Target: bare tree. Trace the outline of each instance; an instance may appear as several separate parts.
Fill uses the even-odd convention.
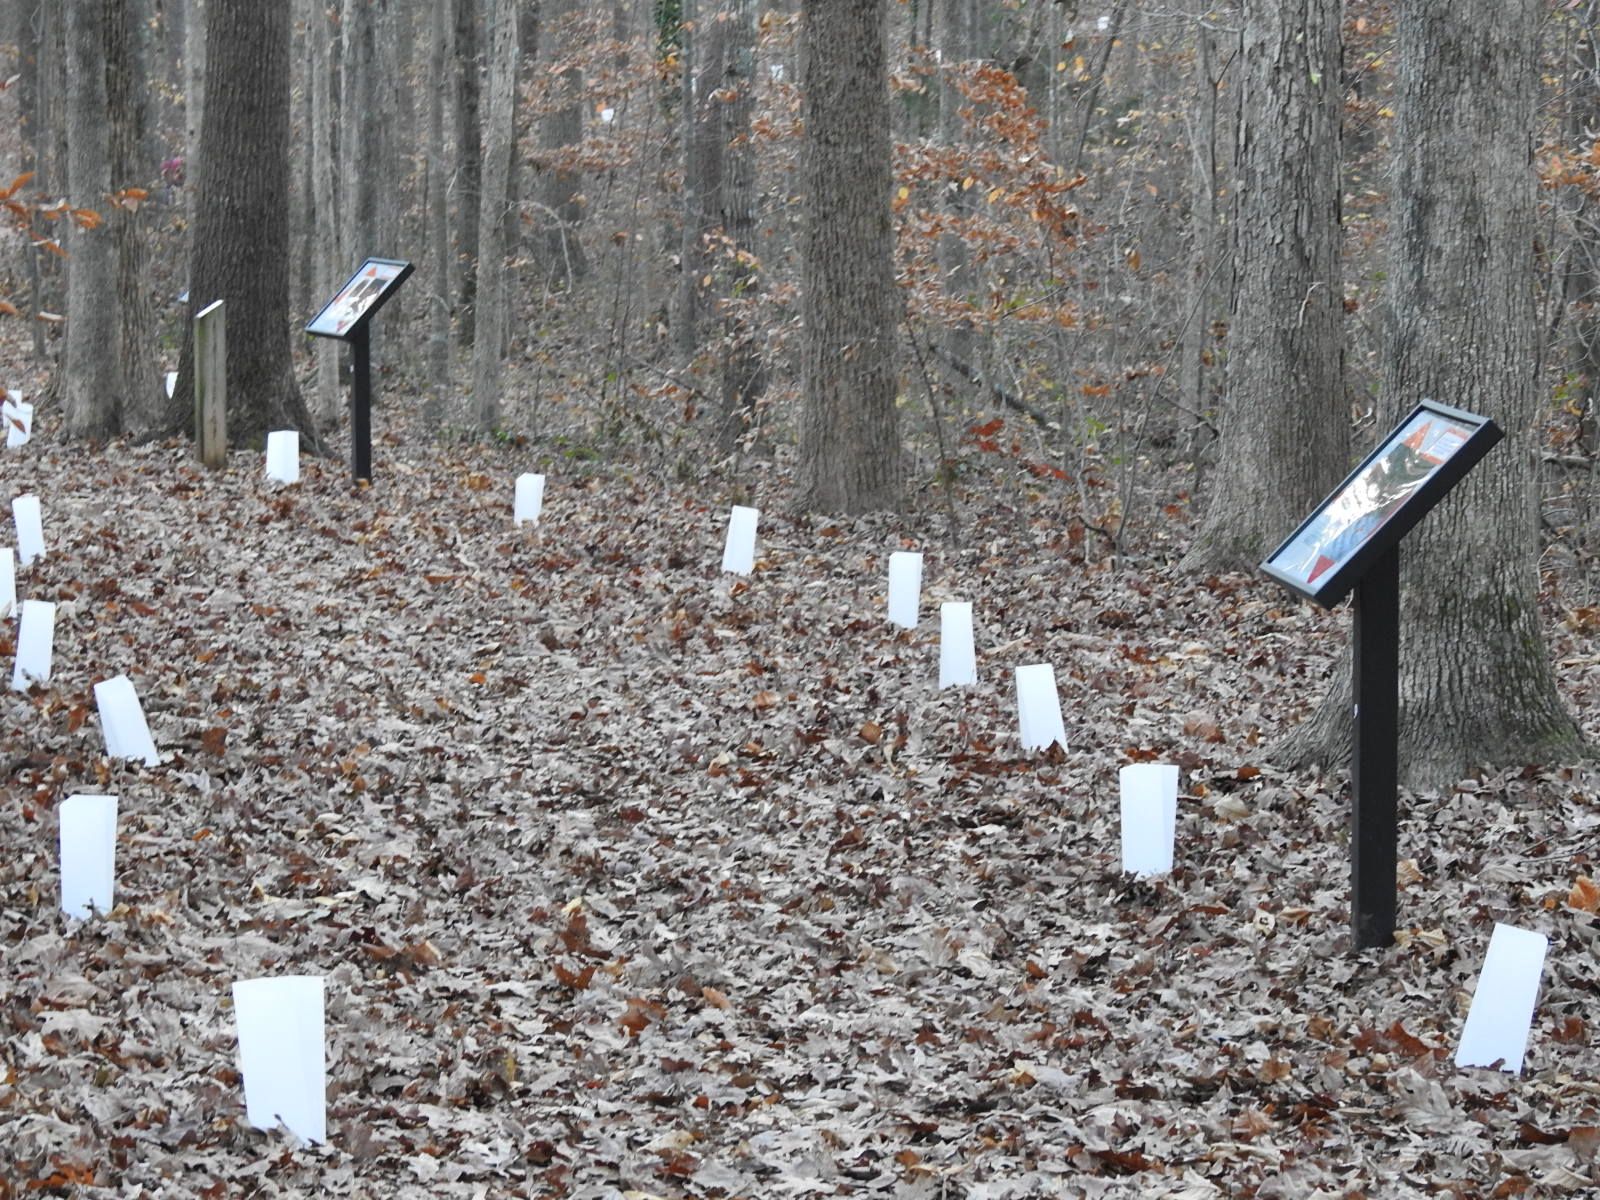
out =
[[[479,218],[478,311],[474,342],[474,410],[477,429],[487,434],[499,425],[503,346],[507,324],[505,211],[513,153],[514,116],[518,50],[517,0],[489,0],[487,32],[490,50],[488,109],[484,128],[483,167]]]

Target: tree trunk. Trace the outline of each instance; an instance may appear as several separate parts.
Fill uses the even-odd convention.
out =
[[[228,429],[231,444],[261,447],[269,430],[296,429],[316,446],[316,434],[296,382],[290,349],[288,192],[289,188],[289,6],[252,0],[208,0],[206,98],[190,277],[190,315],[219,299],[226,301],[229,329],[227,363]],[[193,339],[185,335],[176,399],[185,412],[192,411]]]
[[[456,95],[455,121],[458,258],[459,270],[458,336],[464,345],[475,345],[476,293],[479,223],[479,197],[482,168],[479,108],[480,87],[479,78],[478,0],[454,0],[454,52]]]
[[[561,162],[564,152],[582,138],[582,72],[574,65],[561,73],[556,85],[559,95],[540,124],[540,214],[545,230],[541,260],[547,287],[566,288],[587,273],[587,263],[576,231],[582,211],[577,203],[578,173]],[[571,54],[575,48],[577,7],[572,0],[550,0],[546,8],[555,54]]]
[[[1192,158],[1189,263],[1180,345],[1178,403],[1192,414],[1205,414],[1211,407],[1208,350],[1213,343],[1212,328],[1218,309],[1216,280],[1222,239],[1218,221],[1217,202],[1219,183],[1219,114],[1222,65],[1218,65],[1216,49],[1218,31],[1209,20],[1210,0],[1194,0],[1198,10],[1195,15],[1195,105],[1187,120]]]
[[[427,422],[436,427],[444,420],[444,398],[449,385],[451,306],[451,264],[448,197],[450,184],[445,129],[445,110],[452,85],[446,69],[451,51],[451,23],[446,5],[435,3],[429,6],[430,20],[428,142],[428,163],[426,188],[428,263],[429,392],[426,407]]]
[[[44,18],[41,4],[19,3],[12,9],[14,38],[19,49],[17,104],[21,119],[21,151],[20,172],[34,171],[33,192],[44,188],[44,159],[48,144],[55,140],[46,135],[43,123],[42,88],[45,74],[42,62],[46,49],[42,37]],[[29,306],[34,314],[40,308],[41,250],[26,244],[22,248],[24,266],[30,285]],[[29,319],[33,356],[40,361],[45,355],[44,324],[36,319]]]
[[[483,170],[479,223],[478,315],[474,345],[474,416],[478,431],[488,434],[499,426],[503,343],[508,322],[505,276],[505,210],[512,159],[518,47],[517,0],[489,0],[486,31],[490,56],[488,110],[484,129]]]
[[[963,164],[945,183],[945,210],[958,227],[968,217],[970,192],[962,190],[968,140],[965,120],[961,114],[964,98],[958,84],[965,62],[971,57],[973,40],[971,0],[941,0],[938,6],[940,63],[939,138],[953,160]],[[970,298],[976,287],[967,243],[958,230],[941,235],[937,250],[942,290],[951,297]],[[947,353],[960,362],[973,362],[973,323],[963,318],[941,330]]]
[[[756,226],[757,181],[755,148],[751,137],[757,67],[755,46],[757,11],[755,0],[735,0],[727,37],[725,89],[731,94],[721,108],[721,139],[725,155],[721,220],[728,242],[727,307],[723,322],[726,351],[722,375],[722,413],[717,446],[723,454],[731,453],[756,422],[757,406],[766,386],[766,366],[754,324],[744,314],[754,311],[761,285]]]
[[[802,174],[804,226],[802,249],[802,392],[797,499],[801,510],[857,512],[898,508],[901,497],[900,439],[896,407],[895,334],[900,301],[894,277],[887,71],[884,41],[885,0],[806,0],[803,6],[804,75]]]
[[[146,74],[144,56],[138,51],[142,32],[138,4],[131,0],[105,0],[106,38],[106,81],[110,128],[111,185],[122,201],[107,207],[109,226],[115,241],[119,365],[122,429],[140,434],[168,425],[167,401],[157,368],[154,312],[150,300],[146,237],[141,225],[144,204],[127,189],[151,190],[154,166],[145,157]]]
[[[1412,0],[1399,11],[1400,48],[1390,282],[1391,334],[1384,352],[1384,428],[1425,397],[1458,404],[1496,419],[1508,436],[1403,543],[1399,754],[1403,782],[1414,788],[1446,787],[1475,768],[1576,758],[1581,738],[1557,691],[1539,619],[1536,446],[1532,431],[1538,408],[1538,327],[1535,304],[1537,184],[1531,162],[1538,100],[1539,0]],[[1280,748],[1293,761],[1322,761],[1350,740],[1347,678],[1320,711]]]
[[[106,217],[110,187],[110,174],[105,63],[105,10],[101,5],[71,4],[67,6],[68,160],[68,198],[73,208],[94,216],[64,222],[68,227],[68,312],[63,406],[68,437],[103,438],[119,429],[117,377],[116,310],[114,303],[116,276],[115,245],[106,228],[87,227],[84,222]]]
[[[312,307],[328,302],[353,266],[341,246],[333,138],[338,118],[333,92],[333,43],[336,36],[325,0],[310,0],[307,23],[308,66],[311,120],[310,141],[310,165],[315,222],[312,233],[313,291]],[[330,338],[311,339],[315,366],[312,407],[319,427],[325,432],[337,429],[343,399],[339,376],[340,344]]]
[[[1236,224],[1237,309],[1230,337],[1229,395],[1222,415],[1222,468],[1216,474],[1201,529],[1180,567],[1189,571],[1251,570],[1349,470],[1349,423],[1342,382],[1343,297],[1340,264],[1340,5],[1338,0],[1250,0],[1245,5],[1243,117],[1238,152],[1239,197]]]
[[[205,93],[208,8],[208,0],[181,0],[185,7],[184,97],[186,154],[184,168],[186,183],[187,210],[192,227],[195,211],[198,174],[200,170],[201,140]]]
[[[694,9],[684,32],[682,137],[684,154],[684,174],[679,287],[674,325],[677,356],[682,363],[690,364],[700,349],[702,319],[715,300],[706,280],[713,273],[709,239],[719,224],[724,150],[720,110],[727,24],[708,6]]]
[[[381,253],[374,242],[379,234],[377,218],[377,187],[379,110],[376,101],[376,19],[370,0],[344,0],[341,28],[342,37],[339,159],[344,167],[341,183],[342,250],[347,260],[340,268],[348,273],[367,257]]]

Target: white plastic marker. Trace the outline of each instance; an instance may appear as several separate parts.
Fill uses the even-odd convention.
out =
[[[514,524],[519,526],[527,522],[537,523],[541,515],[545,478],[542,474],[524,473],[517,478],[515,486],[514,513]]]
[[[174,396],[178,375],[178,371],[169,371],[165,373],[164,382],[166,395],[169,399]]]
[[[977,680],[975,662],[972,606],[971,602],[946,602],[941,604],[939,687],[975,684]]]
[[[6,429],[6,444],[9,449],[25,445],[31,438],[34,405],[22,401],[18,393],[8,393],[8,397],[0,408],[0,414],[3,418]]]
[[[133,684],[126,676],[120,675],[93,685],[108,757],[141,759],[147,766],[158,766],[160,760]]]
[[[1548,945],[1547,939],[1537,932],[1497,923],[1491,938],[1455,1059],[1458,1067],[1495,1067],[1516,1074],[1522,1067]]]
[[[890,555],[888,587],[888,614],[891,622],[907,629],[915,628],[919,620],[922,571],[922,554],[917,552],[895,552]]]
[[[735,506],[731,509],[721,570],[747,576],[753,571],[756,532],[759,519],[759,510],[741,506]]]
[[[45,551],[40,500],[36,495],[28,494],[15,497],[12,502],[12,506],[17,539],[17,553],[23,566],[29,565],[34,559],[43,555]]]
[[[1059,743],[1066,750],[1067,742],[1053,668],[1051,664],[1036,664],[1017,667],[1015,673],[1020,738],[1024,750],[1047,749],[1054,743]]]
[[[296,483],[299,479],[299,457],[298,432],[293,430],[269,432],[267,440],[265,471],[267,478],[287,484]]]
[[[1145,876],[1168,874],[1172,871],[1179,771],[1175,764],[1137,763],[1122,767],[1119,773],[1122,868],[1124,872]]]
[[[70,916],[87,919],[96,911],[102,914],[109,912],[113,904],[115,852],[118,800],[116,796],[76,794],[63,801],[58,810],[62,909]]]
[[[259,1129],[274,1130],[281,1125],[304,1141],[326,1143],[326,1075],[323,978],[319,976],[286,976],[236,981],[232,988],[248,1122]]]
[[[0,619],[8,619],[17,613],[15,582],[15,552],[9,547],[0,547]]]
[[[53,655],[53,634],[55,607],[53,602],[28,600],[22,603],[12,682],[13,690],[26,692],[33,683],[47,684],[51,674]]]

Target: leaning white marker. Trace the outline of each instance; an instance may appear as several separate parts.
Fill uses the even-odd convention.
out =
[[[24,567],[45,553],[41,508],[39,498],[32,494],[14,497],[12,505],[17,541],[17,553]]]
[[[15,552],[9,547],[0,547],[0,620],[14,616],[17,611],[15,581]]]
[[[87,919],[97,911],[102,914],[109,912],[113,904],[116,835],[118,800],[116,796],[76,794],[63,801],[58,810],[62,910],[70,916]]]
[[[1053,668],[1051,664],[1035,664],[1017,667],[1015,673],[1020,738],[1024,750],[1047,749],[1054,743],[1059,743],[1065,751],[1067,743]]]
[[[239,1045],[240,1072],[244,1083],[247,1119],[254,1127],[270,1131],[282,1126],[304,1141],[326,1143],[326,1075],[323,978],[319,976],[289,976],[236,981],[232,988]]]
[[[53,602],[28,600],[22,603],[12,681],[13,690],[26,692],[33,683],[48,684],[52,668],[55,606]]]
[[[975,662],[972,606],[971,602],[946,602],[941,604],[939,687],[975,684],[977,680]]]
[[[165,373],[164,383],[166,395],[169,399],[174,396],[178,375],[178,371],[169,371]]]
[[[515,486],[514,509],[514,524],[518,526],[528,522],[537,523],[541,515],[545,478],[542,474],[524,473],[517,478]]]
[[[1548,945],[1547,939],[1537,932],[1497,923],[1491,938],[1455,1059],[1458,1067],[1498,1067],[1513,1074],[1521,1072]]]
[[[1137,763],[1122,767],[1119,773],[1122,868],[1124,872],[1144,876],[1169,874],[1173,867],[1175,828],[1179,767],[1169,764]]]
[[[916,628],[919,619],[922,570],[922,554],[915,552],[895,552],[890,555],[888,586],[888,614],[891,622],[904,628]]]
[[[148,766],[158,766],[160,760],[133,684],[126,676],[120,675],[93,685],[108,757],[140,759]]]
[[[34,406],[22,401],[15,393],[11,393],[11,398],[6,400],[0,410],[6,429],[6,444],[8,448],[16,448],[27,444],[31,437]]]
[[[267,478],[286,484],[296,483],[299,479],[299,459],[298,432],[293,430],[269,432],[267,440],[265,471]]]
[[[741,506],[735,506],[731,509],[722,564],[722,571],[745,575],[753,571],[756,533],[760,510]]]

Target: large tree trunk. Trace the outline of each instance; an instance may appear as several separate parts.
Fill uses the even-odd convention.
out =
[[[1508,437],[1403,544],[1400,756],[1402,780],[1414,788],[1447,786],[1479,766],[1553,761],[1579,754],[1580,737],[1557,692],[1539,619],[1534,421],[1538,397],[1535,286],[1536,181],[1531,162],[1538,98],[1539,0],[1410,0],[1399,12],[1400,63],[1390,281],[1391,335],[1384,352],[1384,426],[1390,425],[1422,397],[1458,404],[1496,419]],[[1347,677],[1318,714],[1284,744],[1284,755],[1296,761],[1324,760],[1350,741]]]
[[[516,0],[489,0],[487,38],[490,50],[488,113],[485,121],[479,226],[478,314],[474,342],[474,417],[479,432],[488,433],[498,427],[503,345],[508,324],[505,278],[505,210],[513,151],[518,25]]]
[[[68,436],[97,439],[118,431],[117,368],[115,289],[115,244],[104,228],[88,227],[89,217],[68,221],[68,316],[63,405]],[[73,208],[103,218],[108,206],[110,179],[104,44],[105,12],[100,5],[72,4],[67,5],[68,158],[68,198]]]
[[[1343,297],[1340,264],[1340,0],[1250,0],[1245,5],[1243,117],[1238,152],[1239,201],[1236,228],[1237,310],[1230,337],[1229,393],[1222,416],[1222,470],[1217,471],[1201,528],[1181,567],[1193,571],[1253,569],[1349,469],[1349,420],[1342,382]]]
[[[110,121],[111,183],[121,201],[108,207],[109,225],[115,243],[120,395],[122,399],[121,428],[141,434],[168,425],[167,399],[159,381],[156,359],[155,320],[150,298],[146,240],[141,224],[143,204],[129,189],[149,190],[153,182],[153,164],[146,157],[145,125],[147,86],[139,4],[132,0],[105,0],[107,97]]]
[[[900,301],[894,278],[888,90],[884,38],[885,0],[806,0],[803,6],[805,57],[802,169],[804,220],[802,264],[802,339],[803,409],[800,426],[798,501],[802,510],[857,512],[898,508],[901,498],[900,437],[896,407],[895,334]]]
[[[233,445],[261,446],[268,431],[297,428],[315,444],[315,432],[296,382],[290,349],[288,189],[290,12],[286,4],[244,0],[208,0],[206,97],[191,265],[190,315],[219,299],[226,301],[229,334],[227,359],[228,433]],[[185,412],[192,410],[192,339],[185,336],[177,397]]]

